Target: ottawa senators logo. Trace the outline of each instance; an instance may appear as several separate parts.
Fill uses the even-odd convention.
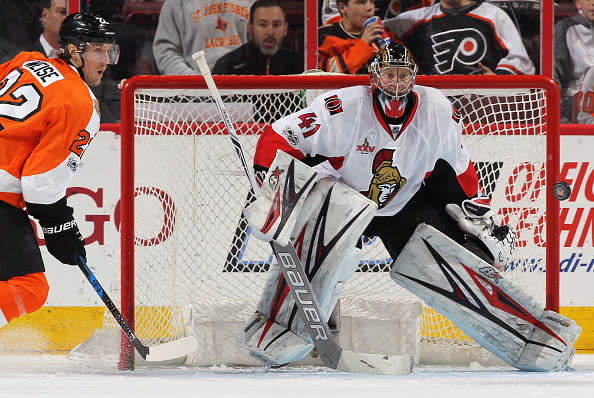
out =
[[[407,179],[402,177],[397,167],[392,165],[392,158],[395,150],[382,149],[376,156],[373,163],[373,177],[370,183],[368,192],[363,192],[367,197],[377,203],[379,209],[385,207],[395,196],[405,184]]]
[[[330,115],[335,115],[343,112],[342,103],[342,102],[338,97],[337,95],[333,95],[324,99],[326,109],[329,111]]]

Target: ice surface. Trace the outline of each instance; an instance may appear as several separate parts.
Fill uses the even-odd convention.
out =
[[[284,368],[268,371],[262,368],[233,368],[227,367],[193,368],[183,367],[151,369],[145,368],[130,372],[84,366],[61,355],[5,355],[0,357],[0,397],[7,397],[171,397],[175,398],[194,397],[289,398],[294,397],[361,398],[365,397],[446,398],[584,397],[594,397],[594,355],[581,354],[574,358],[574,371],[553,373],[534,373],[522,372],[506,367],[482,367],[476,364],[468,367],[417,367],[410,376],[380,376],[344,373],[317,367],[301,368]]]

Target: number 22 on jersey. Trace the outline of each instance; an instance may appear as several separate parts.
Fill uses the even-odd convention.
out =
[[[0,131],[4,129],[1,119],[7,119],[21,122],[26,120],[40,110],[43,97],[41,93],[33,83],[29,83],[18,85],[18,82],[23,73],[20,69],[14,69],[0,84]]]

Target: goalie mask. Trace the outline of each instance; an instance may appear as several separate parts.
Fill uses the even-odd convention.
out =
[[[67,54],[66,47],[71,43],[75,45],[81,57],[90,60],[107,64],[116,64],[119,58],[119,47],[116,41],[115,32],[110,23],[100,17],[94,15],[83,13],[75,13],[66,17],[61,26],[59,36],[60,51],[63,58],[67,58]]]
[[[418,67],[407,48],[395,42],[392,42],[380,49],[373,59],[370,65],[370,74],[371,88],[374,90],[378,89],[389,97],[399,99],[403,98],[413,89],[416,79]]]

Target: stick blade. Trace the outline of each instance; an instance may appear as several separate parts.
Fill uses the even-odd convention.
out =
[[[158,345],[149,347],[149,352],[144,360],[153,362],[158,361],[167,361],[185,356],[197,350],[198,346],[198,342],[194,335]]]
[[[411,373],[413,368],[414,361],[411,355],[384,355],[378,354],[356,353],[351,351],[343,350],[340,360],[336,369],[341,371],[350,372],[372,374],[397,375],[406,375]]]

